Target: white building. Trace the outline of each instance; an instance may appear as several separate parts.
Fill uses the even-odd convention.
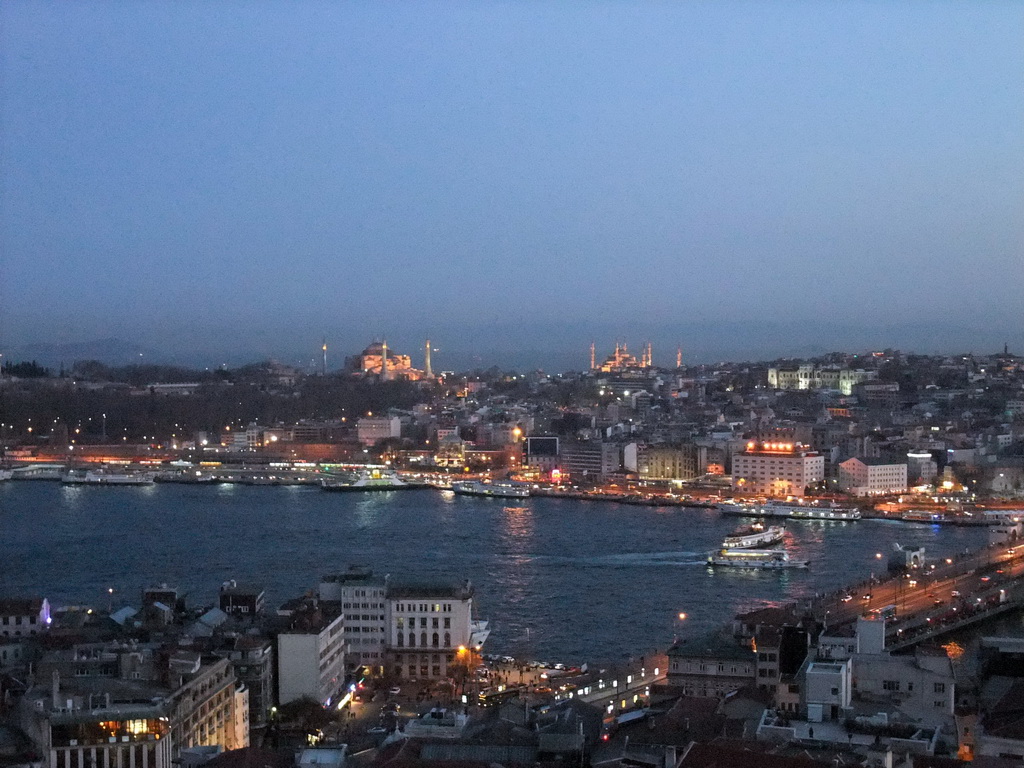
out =
[[[396,678],[432,680],[454,677],[461,666],[468,671],[480,642],[473,634],[472,610],[474,590],[469,580],[456,585],[440,583],[414,583],[388,584],[386,591],[387,619],[386,653],[387,671]]]
[[[399,417],[363,417],[357,423],[357,436],[360,443],[367,446],[371,446],[384,439],[401,437],[401,425]]]
[[[859,369],[853,369],[834,367],[818,367],[812,364],[807,364],[794,368],[768,368],[768,386],[776,389],[787,390],[835,389],[846,395],[851,395],[855,386],[861,382],[875,379],[878,372]]]
[[[907,489],[908,467],[907,463],[895,463],[878,458],[854,457],[840,463],[838,469],[838,479],[840,488],[854,495],[865,496],[905,492]]]
[[[833,661],[814,661],[807,666],[804,686],[807,720],[811,722],[840,719],[851,706],[853,685],[852,661],[848,659]]]
[[[345,681],[344,650],[344,615],[326,612],[314,604],[307,604],[290,613],[291,627],[277,636],[277,648],[279,703],[283,704],[304,697],[312,698],[325,704],[337,695]]]
[[[0,636],[7,638],[20,638],[35,635],[49,626],[51,620],[50,613],[50,606],[46,598],[31,598],[27,599],[11,598],[0,599]]]
[[[346,663],[349,669],[370,668],[372,672],[379,673],[383,665],[387,624],[385,596],[387,577],[375,577],[371,569],[359,566],[351,566],[347,571],[322,577],[319,589],[319,599],[339,604],[345,617],[344,636]]]
[[[732,488],[744,494],[783,497],[790,496],[800,497],[805,495],[805,488],[824,479],[824,456],[801,445],[790,442],[748,442],[745,450],[732,456]]]

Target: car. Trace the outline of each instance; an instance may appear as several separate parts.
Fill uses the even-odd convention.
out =
[[[986,575],[987,576],[982,576],[980,580],[983,582],[987,582],[990,581],[990,577]]]
[[[866,601],[871,599],[872,595],[869,593],[862,595],[861,600]]]
[[[400,686],[392,686],[389,690],[389,694],[392,695],[397,695],[401,693],[401,689]]]
[[[400,705],[394,702],[388,702],[384,707],[382,711],[385,713],[397,713],[400,709]]]
[[[371,735],[385,735],[389,732],[388,729],[382,726],[375,726],[368,729],[367,733]]]
[[[944,604],[942,600],[938,598],[935,598],[932,603],[937,606]]]
[[[952,590],[951,595],[953,597],[960,597],[961,593],[957,590]]]
[[[853,596],[849,594],[845,594],[841,599],[843,603],[848,602],[852,600]]]

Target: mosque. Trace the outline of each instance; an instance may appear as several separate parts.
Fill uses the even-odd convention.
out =
[[[383,380],[400,380],[417,381],[433,378],[431,363],[431,347],[429,338],[424,346],[424,369],[413,368],[410,356],[390,351],[386,340],[373,342],[360,353],[346,359],[346,370],[357,376],[376,376]]]

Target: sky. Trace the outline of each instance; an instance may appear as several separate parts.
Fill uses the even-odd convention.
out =
[[[591,339],[607,354],[619,338],[637,349],[649,338],[666,365],[679,344],[690,361],[891,347],[920,351],[1024,349],[1024,2],[898,2],[367,2],[7,1],[0,3],[0,347],[118,338],[175,359],[313,358],[325,336],[339,360],[378,337],[415,356],[427,335],[451,362],[583,367]]]

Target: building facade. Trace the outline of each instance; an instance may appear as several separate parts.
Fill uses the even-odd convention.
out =
[[[323,609],[318,605],[310,604],[291,614],[289,628],[277,635],[277,664],[278,702],[282,704],[306,697],[319,701],[325,705],[337,695],[345,682],[344,631],[344,615]]]
[[[739,645],[730,639],[711,636],[674,646],[668,650],[669,664],[667,674],[667,682],[671,688],[688,696],[721,697],[756,681],[757,654],[750,649]]]
[[[704,474],[707,461],[707,449],[701,446],[689,444],[678,446],[648,446],[639,451],[637,471],[641,479],[654,480],[681,481],[693,479]]]
[[[7,638],[18,638],[29,637],[37,634],[49,626],[51,620],[49,603],[46,598],[5,598],[0,600],[0,636]]]
[[[883,459],[854,457],[840,463],[838,467],[838,482],[840,488],[854,495],[863,496],[901,493],[907,491],[908,467],[907,463],[894,463]]]
[[[337,604],[345,617],[344,634],[346,665],[351,670],[362,668],[373,673],[382,672],[386,635],[386,593],[387,578],[375,576],[371,569],[359,566],[351,566],[347,571],[322,577],[319,587],[320,600]]]
[[[783,497],[789,496],[803,497],[807,487],[825,480],[825,457],[799,444],[788,442],[748,442],[745,450],[732,456],[732,488],[744,494]]]
[[[469,671],[475,651],[473,644],[472,613],[474,589],[469,581],[454,585],[439,583],[407,584],[389,584],[386,591],[387,617],[386,661],[388,672],[394,677],[403,679],[436,680],[457,676],[459,671]]]
[[[357,435],[360,443],[367,446],[371,446],[385,439],[401,437],[401,423],[399,417],[363,417],[357,423]]]

